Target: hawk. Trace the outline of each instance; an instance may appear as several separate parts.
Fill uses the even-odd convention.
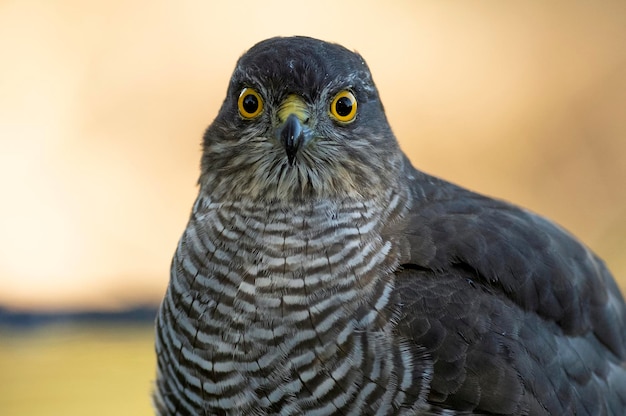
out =
[[[401,151],[389,125],[370,71],[362,57],[339,45],[305,37],[272,38],[256,44],[238,60],[219,114],[204,135],[198,196],[172,261],[170,282],[158,314],[156,328],[157,378],[153,400],[158,415],[459,415],[482,414],[517,415],[626,415],[626,307],[617,285],[602,261],[580,242],[551,221],[509,203],[485,197],[416,170]]]

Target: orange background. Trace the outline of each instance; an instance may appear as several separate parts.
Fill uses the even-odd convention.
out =
[[[622,285],[626,287],[626,51],[626,3],[622,1],[427,2],[409,1],[210,2],[25,0],[0,2],[0,304],[23,308],[119,307],[133,302],[158,302],[167,282],[170,259],[195,197],[202,133],[217,113],[236,59],[255,42],[271,36],[301,34],[338,42],[361,53],[371,68],[396,135],[416,167],[481,192],[507,199],[550,217],[575,233],[604,258]]]

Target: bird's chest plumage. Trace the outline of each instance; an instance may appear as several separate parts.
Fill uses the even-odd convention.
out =
[[[403,384],[392,364],[400,347],[389,345],[395,308],[392,301],[393,273],[399,262],[397,244],[383,235],[381,222],[402,210],[402,199],[391,195],[383,213],[376,205],[358,202],[337,204],[328,202],[313,203],[306,206],[258,206],[242,203],[220,204],[199,198],[187,229],[181,240],[172,265],[172,280],[159,317],[163,335],[156,343],[161,355],[173,357],[162,361],[177,362],[176,367],[163,365],[161,370],[177,373],[173,378],[186,386],[186,397],[176,398],[191,409],[218,409],[235,414],[249,412],[295,414],[305,412],[325,414],[319,407],[355,409],[375,402],[390,409],[403,399],[396,392],[388,392],[378,386],[390,383]]]
[[[205,210],[200,209],[184,237],[181,248],[181,276],[189,285],[189,293],[199,292],[209,297],[214,310],[199,323],[207,323],[207,332],[220,335],[236,353],[243,345],[253,344],[257,349],[267,343],[285,348],[297,338],[306,338],[305,330],[317,333],[312,343],[319,344],[327,334],[323,326],[334,327],[354,315],[359,308],[362,298],[375,290],[384,265],[390,261],[391,242],[383,239],[377,232],[376,219],[368,215],[368,207],[363,205],[342,207],[326,204],[304,207],[271,207],[263,210],[243,204],[222,205],[209,203]],[[195,255],[198,261],[198,275],[187,267]],[[210,325],[212,320],[228,324],[228,331]]]

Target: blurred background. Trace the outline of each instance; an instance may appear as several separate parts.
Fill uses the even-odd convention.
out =
[[[152,323],[154,311],[166,286],[170,260],[197,192],[201,135],[218,111],[237,58],[254,43],[271,36],[302,34],[336,42],[361,53],[370,65],[396,136],[417,168],[486,194],[509,200],[555,220],[584,241],[606,261],[622,288],[626,288],[626,46],[626,1],[590,1],[459,2],[451,1],[318,1],[307,4],[273,0],[227,2],[120,0],[82,2],[74,0],[3,0],[0,4],[0,415],[150,415],[149,393],[154,375]]]

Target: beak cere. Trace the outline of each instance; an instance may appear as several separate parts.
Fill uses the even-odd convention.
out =
[[[280,131],[280,139],[285,148],[289,163],[292,167],[294,164],[295,156],[305,140],[305,136],[303,127],[298,117],[294,114],[289,114]]]

